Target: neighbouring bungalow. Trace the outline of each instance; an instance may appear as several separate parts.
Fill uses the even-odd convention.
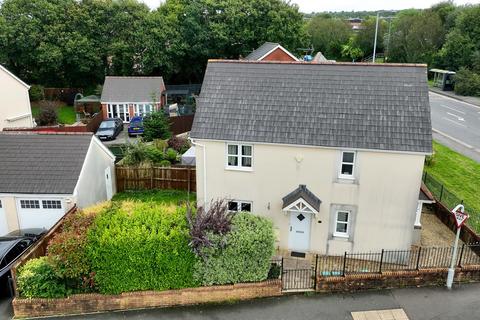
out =
[[[38,228],[50,229],[74,204],[81,208],[89,206],[112,198],[116,191],[114,175],[114,163],[115,157],[96,137],[89,134],[54,134],[20,133],[0,133],[0,149],[2,153],[0,160],[0,236],[17,229]]]
[[[245,60],[254,61],[300,61],[293,54],[279,44],[270,42],[265,42],[265,43],[245,57]]]
[[[17,77],[4,67],[0,65],[0,132],[4,128],[30,128],[34,126],[34,122],[32,116],[29,95],[29,90],[30,86]]]
[[[164,106],[166,101],[165,92],[166,88],[162,77],[127,77],[107,76],[104,83],[100,100],[104,119],[115,118],[120,118],[124,123],[128,123],[133,116],[143,116],[158,110]]]
[[[229,211],[248,211],[270,218],[273,222],[278,234],[278,249],[301,253],[342,254],[346,252],[363,252],[385,249],[398,250],[409,249],[416,239],[415,227],[419,225],[419,193],[425,156],[432,153],[432,135],[426,66],[411,64],[377,64],[277,62],[213,60],[208,63],[191,133],[196,152],[197,192],[198,205],[208,205],[213,199],[227,199]]]

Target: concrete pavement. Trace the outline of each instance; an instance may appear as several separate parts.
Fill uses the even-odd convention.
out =
[[[428,319],[443,320],[453,320],[457,319],[468,320],[480,319],[480,284],[463,284],[450,291],[443,287],[397,289],[378,291],[373,291],[351,294],[302,294],[234,303],[203,305],[199,306],[117,312],[60,318],[55,319],[75,319],[79,320],[90,319],[96,319],[107,320],[111,319],[180,320],[205,320],[210,319],[249,320],[259,319],[264,320],[311,320],[352,320],[351,312],[359,311],[393,309],[403,308],[410,320],[424,320]]]
[[[430,93],[431,114],[434,139],[435,139],[457,151],[480,162],[480,106],[471,104],[431,92]]]

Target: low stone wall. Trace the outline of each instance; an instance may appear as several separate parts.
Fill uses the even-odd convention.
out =
[[[436,268],[434,269],[422,269],[418,271],[407,271],[383,272],[380,274],[366,274],[348,275],[344,277],[319,277],[317,284],[317,292],[329,293],[334,292],[354,292],[362,290],[377,289],[384,289],[408,287],[416,287],[427,286],[444,285],[446,281],[448,268]],[[473,266],[471,267],[457,268],[455,275],[455,282],[480,282],[480,266]]]
[[[15,318],[28,318],[61,315],[68,315],[118,310],[139,309],[145,308],[178,306],[251,299],[265,297],[277,296],[281,295],[281,280],[269,280],[263,282],[193,288],[164,291],[154,291],[132,292],[115,295],[89,294],[80,294],[61,299],[24,299],[16,298],[12,301]]]

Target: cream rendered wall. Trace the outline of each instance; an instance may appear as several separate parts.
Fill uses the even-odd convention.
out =
[[[0,131],[7,127],[32,127],[33,125],[28,92],[28,88],[2,68],[0,68]],[[6,119],[14,119],[18,117],[18,119],[10,121]]]
[[[254,213],[270,218],[274,222],[278,236],[278,248],[288,250],[290,215],[282,211],[282,198],[302,184],[306,184],[307,188],[322,200],[319,214],[313,217],[310,232],[310,252],[338,254],[348,251],[364,251],[384,249],[408,249],[411,243],[417,203],[423,167],[424,155],[367,151],[356,151],[355,181],[338,179],[338,174],[341,151],[336,149],[259,144],[253,144],[253,171],[236,171],[226,169],[226,142],[216,141],[194,140],[206,147],[207,193],[207,201],[219,198],[252,201]],[[354,208],[353,228],[350,239],[335,238],[332,234],[334,205],[346,205]],[[196,146],[197,186],[197,198],[200,206],[204,203],[203,168],[203,147]]]
[[[80,176],[76,187],[77,203],[78,207],[83,208],[107,200],[107,194],[105,174],[105,169],[111,167],[112,194],[116,194],[115,175],[115,166],[114,162],[115,158],[97,138],[93,136]]]
[[[0,200],[2,201],[3,207],[5,211],[7,223],[8,231],[18,230],[20,228],[18,215],[17,210],[17,199],[32,199],[39,200],[48,199],[61,200],[64,208],[66,212],[71,209],[76,202],[76,198],[71,195],[51,195],[19,194],[0,194]],[[39,209],[40,214],[43,209]]]

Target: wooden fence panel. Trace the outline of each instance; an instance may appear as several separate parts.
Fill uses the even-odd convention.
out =
[[[116,171],[117,191],[120,192],[130,190],[170,189],[181,190],[196,192],[196,172],[194,167],[160,167],[156,166],[148,167],[120,166],[116,166]]]

